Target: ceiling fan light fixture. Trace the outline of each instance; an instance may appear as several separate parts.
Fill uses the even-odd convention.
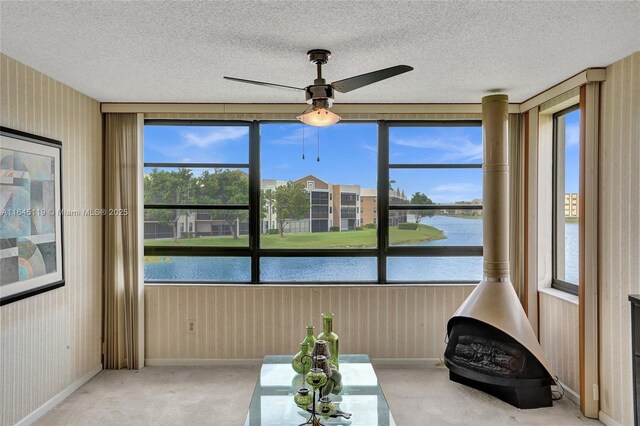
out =
[[[296,117],[301,122],[312,126],[323,127],[329,126],[335,124],[342,119],[341,117],[331,111],[327,108],[323,107],[318,107],[306,112],[301,115]]]

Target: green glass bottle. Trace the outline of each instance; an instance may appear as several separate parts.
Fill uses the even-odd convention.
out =
[[[304,341],[301,345],[301,349],[294,357],[291,363],[293,368],[296,373],[301,374],[307,374],[311,367],[312,362],[308,358],[304,359],[304,364],[303,361],[303,356],[309,354],[309,347]]]
[[[314,335],[314,326],[312,325],[308,325],[307,328],[307,334],[303,341],[300,343],[306,343],[308,346],[309,350],[312,350],[316,342],[316,339]]]
[[[329,360],[331,364],[335,365],[337,368],[339,365],[339,338],[337,334],[333,332],[332,327],[332,322],[334,315],[333,313],[322,313],[323,323],[323,332],[319,334],[317,339],[326,341],[329,350],[330,356]]]

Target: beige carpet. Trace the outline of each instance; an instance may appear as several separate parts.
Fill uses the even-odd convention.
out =
[[[235,426],[243,424],[260,367],[148,367],[137,372],[127,371],[103,371],[39,420],[38,425],[200,425]],[[382,387],[398,426],[449,425],[570,425],[601,424],[596,421],[582,417],[577,406],[566,399],[555,404],[553,408],[530,410],[520,410],[483,393],[449,381],[447,368],[441,367],[418,367],[404,368],[378,367],[376,370]]]

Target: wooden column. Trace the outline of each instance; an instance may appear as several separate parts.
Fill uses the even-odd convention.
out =
[[[580,159],[581,165],[580,170],[579,213],[580,217],[579,224],[580,245],[579,256],[579,274],[580,278],[579,293],[580,394],[581,409],[585,416],[595,418],[599,417],[598,316],[598,242],[599,222],[598,217],[599,207],[599,179],[598,175],[599,137],[600,83],[594,82],[581,86],[580,91]]]

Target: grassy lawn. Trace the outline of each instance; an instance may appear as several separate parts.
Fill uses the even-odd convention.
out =
[[[431,241],[442,239],[446,239],[446,236],[442,230],[431,226],[420,224],[417,230],[402,230],[395,227],[390,227],[389,238],[390,243],[395,245],[400,244],[407,244]]]
[[[455,214],[457,215],[451,214],[441,214],[441,216],[453,217],[457,218],[470,219],[482,219],[483,217],[482,215],[462,214]]]
[[[287,234],[282,238],[278,235],[260,235],[261,248],[352,248],[375,247],[377,238],[375,229],[364,229],[358,231]],[[248,237],[244,235],[235,240],[230,236],[179,239],[176,243],[172,239],[154,240],[145,240],[145,246],[205,246],[228,247],[248,247]],[[390,227],[390,240],[395,244],[407,244],[447,238],[441,230],[427,225],[420,225],[417,230],[400,230],[395,227]]]

